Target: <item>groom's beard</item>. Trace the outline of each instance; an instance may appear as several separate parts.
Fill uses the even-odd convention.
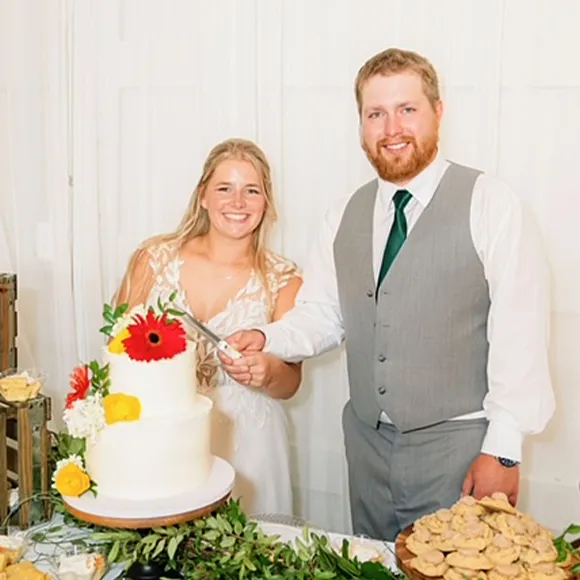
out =
[[[386,138],[379,140],[373,148],[366,141],[362,141],[363,148],[370,162],[376,170],[380,178],[391,183],[405,183],[411,180],[427,167],[434,159],[438,150],[438,127],[434,126],[432,133],[419,142],[413,136],[405,136],[396,140]],[[401,153],[387,151],[386,146],[394,143],[408,143],[407,147],[408,151]]]

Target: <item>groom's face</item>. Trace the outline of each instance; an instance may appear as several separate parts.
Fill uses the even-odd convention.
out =
[[[442,110],[440,101],[432,105],[424,91],[421,76],[411,71],[386,76],[378,75],[370,78],[362,89],[361,128],[362,145],[370,161],[382,179],[404,186],[430,164],[438,153],[439,127]]]

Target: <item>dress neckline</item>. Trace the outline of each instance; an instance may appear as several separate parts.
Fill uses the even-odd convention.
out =
[[[181,283],[181,271],[184,261],[184,259],[178,253],[175,258],[176,262],[176,278],[177,290],[182,299],[183,305],[187,312],[193,316],[203,324],[209,326],[216,319],[222,316],[228,312],[232,303],[238,300],[246,293],[248,288],[254,280],[255,276],[255,268],[251,268],[248,278],[245,284],[239,289],[235,295],[228,299],[225,308],[215,313],[208,320],[203,320],[196,315],[191,308],[186,292]]]

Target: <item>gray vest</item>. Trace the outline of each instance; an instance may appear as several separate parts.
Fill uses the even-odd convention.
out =
[[[386,412],[397,428],[404,432],[429,426],[463,414],[480,410],[487,391],[487,362],[488,358],[487,323],[490,304],[488,288],[481,261],[474,248],[470,231],[471,194],[480,171],[451,163],[444,175],[432,199],[414,226],[382,284],[375,301],[375,279],[372,262],[372,226],[378,183],[376,179],[358,189],[348,203],[334,241],[334,252],[339,298],[345,328],[347,361],[351,401],[359,418],[376,428],[382,409]]]

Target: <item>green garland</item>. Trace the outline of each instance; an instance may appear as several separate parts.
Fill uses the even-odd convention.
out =
[[[127,569],[136,562],[161,564],[167,570],[179,571],[186,580],[281,579],[360,579],[391,580],[406,579],[403,574],[393,572],[382,564],[374,562],[362,562],[349,556],[349,542],[344,540],[340,553],[330,546],[327,537],[304,530],[303,538],[291,543],[280,542],[277,536],[266,535],[256,522],[249,520],[236,500],[229,500],[213,514],[190,523],[147,530],[125,530],[105,528],[86,524],[68,513],[60,497],[56,493],[53,497],[57,511],[63,513],[66,523],[87,531],[83,539],[74,540],[76,544],[88,550],[96,548],[106,554],[109,564],[122,563]],[[49,543],[51,534],[50,530],[36,532],[31,538],[34,542]]]

